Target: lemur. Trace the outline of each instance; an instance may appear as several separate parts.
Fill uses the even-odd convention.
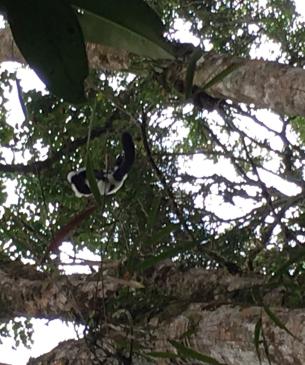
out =
[[[94,170],[96,181],[101,195],[110,195],[116,193],[123,185],[129,171],[135,160],[135,149],[132,137],[127,131],[122,134],[122,140],[123,152],[116,158],[116,162],[113,170],[108,171],[100,170]],[[82,168],[77,171],[72,171],[66,176],[74,192],[77,197],[88,197],[92,194],[90,188],[87,178],[85,168]]]

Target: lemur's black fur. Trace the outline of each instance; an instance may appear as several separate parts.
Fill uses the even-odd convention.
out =
[[[127,177],[127,175],[133,164],[135,159],[135,149],[132,137],[127,131],[122,134],[122,139],[123,153],[119,155],[116,159],[115,167],[110,171],[104,171],[94,170],[95,176],[101,195],[110,195],[116,193],[122,186]],[[86,169],[83,168],[79,170],[70,172],[67,177],[77,197],[90,196],[91,192],[89,184],[86,175]]]

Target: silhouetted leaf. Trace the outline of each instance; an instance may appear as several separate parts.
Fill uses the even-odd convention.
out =
[[[260,342],[260,337],[262,325],[262,318],[260,317],[257,322],[255,326],[254,337],[254,343],[256,351],[259,361],[260,365],[261,363],[261,357],[259,348]]]
[[[183,356],[186,359],[192,359],[201,361],[204,363],[214,365],[224,365],[226,364],[222,363],[219,362],[215,359],[207,355],[200,353],[185,346],[183,344],[173,340],[169,341],[177,350],[179,354]]]
[[[146,245],[150,245],[156,243],[157,243],[166,238],[173,232],[179,228],[179,225],[172,223],[168,223],[167,225],[161,228],[157,231],[154,231],[151,236],[150,238],[145,238],[145,243]]]
[[[231,64],[223,70],[220,72],[203,86],[202,88],[203,90],[207,89],[220,82],[227,76],[242,65],[242,62],[237,62]]]
[[[137,265],[137,269],[140,270],[144,270],[155,265],[160,262],[166,259],[168,259],[176,256],[180,253],[185,251],[186,250],[191,249],[197,245],[197,243],[192,242],[188,242],[183,244],[178,245],[174,246],[176,247],[170,248],[159,254],[152,257],[150,257],[146,259],[142,262]]]
[[[293,337],[293,338],[298,339],[285,325],[275,313],[271,311],[270,307],[269,307],[265,305],[263,307],[265,311],[268,316],[278,327],[282,329]]]
[[[202,49],[198,48],[196,48],[192,54],[190,58],[189,63],[186,74],[185,83],[185,95],[186,99],[190,98],[192,96],[193,80],[194,75],[196,68],[196,64],[199,59],[203,54],[203,53]]]
[[[144,354],[155,358],[167,358],[171,359],[172,358],[176,358],[180,356],[176,354],[171,352],[148,352],[150,353],[146,353]]]
[[[28,63],[35,71],[50,91],[67,101],[77,103],[85,101],[85,97],[83,84],[88,72],[88,67],[85,47],[84,45],[82,32],[76,15],[72,7],[62,0],[30,0],[28,1],[6,1],[7,17],[15,40],[21,52]]]
[[[158,219],[159,208],[161,203],[162,197],[156,197],[156,198],[153,202],[148,214],[146,226],[147,231],[151,231],[153,228]]]
[[[102,205],[102,198],[97,184],[91,159],[90,155],[91,154],[87,152],[86,167],[86,176],[88,180],[90,188],[91,191],[99,207],[100,206]]]
[[[70,3],[84,10],[79,15],[79,20],[83,30],[85,38],[88,42],[98,43],[117,48],[122,48],[136,54],[156,59],[161,58],[167,58],[172,59],[173,55],[171,47],[165,41],[163,37],[164,29],[159,16],[142,0],[105,0],[101,1],[97,0],[70,0]]]
[[[88,131],[87,137],[86,152],[86,175],[89,183],[90,189],[96,201],[98,206],[101,207],[102,205],[102,196],[99,190],[95,176],[94,170],[91,159],[90,150],[90,143],[92,128],[93,123],[94,123],[96,108],[96,99],[94,99],[91,112],[91,116]]]
[[[291,257],[275,271],[275,275],[271,277],[270,276],[270,281],[273,281],[275,277],[278,277],[284,274],[287,274],[287,272],[292,265],[295,264],[302,262],[305,258],[305,248],[301,246],[299,247],[294,247],[290,254]]]
[[[267,340],[264,333],[263,329],[261,330],[262,340],[264,341],[262,341],[264,349],[268,362],[269,365],[273,364],[271,363],[271,359],[269,349]]]

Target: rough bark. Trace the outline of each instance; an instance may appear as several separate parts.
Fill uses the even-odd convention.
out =
[[[274,309],[276,314],[291,332],[298,334],[298,339],[293,337],[275,325],[260,307],[233,307],[226,305],[216,308],[208,308],[202,303],[196,303],[188,306],[186,310],[178,314],[161,314],[152,318],[144,328],[135,327],[133,339],[141,349],[137,351],[132,358],[132,364],[155,364],[161,365],[172,364],[203,364],[190,358],[177,357],[170,360],[153,357],[149,362],[149,353],[154,352],[164,352],[177,354],[176,350],[169,341],[174,340],[180,342],[186,347],[214,358],[221,364],[233,365],[258,364],[258,357],[254,343],[254,336],[255,326],[260,317],[262,317],[262,326],[269,353],[269,358],[273,365],[303,365],[305,360],[305,347],[302,341],[305,334],[305,312],[301,310]],[[131,339],[125,331],[118,327],[109,329],[106,339],[100,338],[100,344],[92,344],[89,339],[74,340],[63,342],[51,352],[29,362],[30,365],[56,364],[60,363],[80,365],[85,364],[97,364],[103,362],[107,364],[122,364],[119,359],[128,358],[128,351],[120,352],[116,343],[120,338],[130,343]],[[259,351],[263,365],[269,364],[262,344],[260,344]],[[136,333],[143,335],[137,338]]]
[[[200,90],[204,90],[207,95],[218,100],[228,99],[234,102],[249,104],[253,104],[258,108],[265,108],[270,109],[279,114],[296,115],[305,116],[304,96],[305,92],[305,70],[299,68],[262,60],[248,60],[237,57],[217,54],[210,52],[204,54],[197,63],[193,83],[196,88],[196,96]],[[131,64],[131,57],[127,51],[117,50],[99,45],[87,44],[89,66],[94,69],[118,71],[119,70],[127,70]],[[6,28],[0,32],[0,40],[2,47],[0,54],[0,62],[13,61],[24,63],[24,60],[13,40],[10,30]],[[182,62],[173,62],[168,68],[164,65],[167,78],[170,86],[174,85],[183,92],[189,60]],[[207,82],[233,65],[233,69],[217,82],[205,90]]]
[[[127,70],[129,66],[130,62],[129,55],[127,51],[115,49],[100,45],[88,43],[87,46],[87,52],[89,64],[90,68],[95,69],[110,70],[114,71],[119,70]],[[11,32],[9,26],[5,28],[0,30],[0,41],[1,45],[0,54],[0,63],[9,61],[16,62],[23,64],[26,63],[16,44],[14,40]]]
[[[211,271],[200,269],[192,269],[188,271],[184,271],[170,262],[160,265],[153,272],[148,271],[142,279],[142,283],[117,277],[119,269],[113,276],[95,273],[90,275],[76,274],[67,276],[56,273],[50,274],[37,271],[33,266],[22,264],[18,262],[1,263],[0,274],[1,304],[0,319],[6,320],[16,316],[21,316],[52,319],[59,318],[66,320],[74,320],[80,323],[85,323],[90,316],[91,309],[102,305],[103,301],[113,299],[120,289],[126,287],[139,290],[145,293],[145,289],[160,291],[166,299],[163,306],[172,305],[172,297],[177,302],[183,303],[182,307],[194,301],[204,302],[214,306],[218,306],[224,303],[250,305],[254,304],[251,294],[252,290],[260,288],[260,292],[264,297],[264,302],[270,305],[277,305],[285,302],[285,291],[281,289],[281,294],[277,291],[273,292],[268,287],[264,288],[264,278],[259,276],[247,277],[241,277],[237,275],[230,275],[225,270]]]
[[[87,323],[91,309],[98,305],[100,306],[103,301],[112,297],[116,294],[121,287],[128,287],[138,288],[142,286],[138,283],[105,275],[94,274],[89,276],[77,274],[66,276],[57,273],[49,274],[37,271],[34,267],[16,262],[9,262],[5,263],[1,263],[0,274],[0,320],[6,321],[17,316],[31,317],[52,319],[59,318],[63,320],[71,320],[81,323]]]
[[[203,86],[210,80],[226,68],[234,64],[233,71],[226,76],[221,82],[217,83],[208,89],[209,94],[216,98],[227,99],[248,104],[253,104],[258,108],[269,108],[279,114],[298,115],[305,116],[305,107],[304,103],[305,89],[305,72],[302,68],[292,67],[282,64],[274,62],[267,62],[263,60],[247,60],[236,57],[231,57],[209,53],[201,58],[198,62],[198,66],[194,76],[194,85]]]
[[[216,99],[214,102],[216,107],[219,101],[228,99],[237,103],[254,104],[256,108],[264,108],[271,109],[278,114],[297,115],[305,116],[305,107],[304,103],[305,89],[304,85],[305,79],[305,70],[301,68],[288,66],[279,63],[261,60],[249,60],[238,57],[217,54],[209,52],[204,54],[197,62],[193,80],[193,88],[195,92],[193,96],[193,101],[201,106],[200,97],[200,92],[204,91],[202,97],[204,106],[204,99],[206,95]],[[185,81],[188,67],[188,63],[174,63],[167,69],[167,79],[169,84],[173,84],[180,91],[185,92]],[[219,80],[216,80],[219,75]],[[207,85],[211,82],[210,86]]]
[[[257,275],[243,276],[229,274],[226,270],[212,271],[198,268],[185,271],[170,262],[161,263],[154,271],[147,271],[140,282],[117,277],[121,269],[115,269],[114,275],[109,275],[96,273],[88,275],[83,274],[63,275],[56,273],[49,274],[38,271],[31,265],[24,265],[18,262],[8,262],[1,265],[0,271],[1,305],[0,318],[7,319],[13,316],[31,316],[50,319],[54,318],[71,319],[71,313],[75,313],[77,321],[88,318],[92,306],[98,301],[108,300],[114,297],[119,290],[124,287],[141,290],[145,293],[145,288],[157,290],[169,299],[166,304],[172,302],[171,298],[186,304],[196,301],[209,303],[209,305],[218,306],[224,303],[229,303],[233,305],[255,305],[252,292],[258,289],[266,305],[277,306],[286,303],[289,295],[284,288],[279,289],[270,289],[269,282],[265,287],[265,277]]]
[[[32,359],[29,364],[55,364],[59,362],[67,364],[93,364],[106,360],[108,364],[121,364],[123,358],[128,358],[130,352],[128,348],[132,342],[136,350],[132,350],[134,364],[154,363],[147,358],[150,352],[169,352],[175,354],[176,350],[169,341],[174,340],[183,343],[186,347],[213,357],[221,363],[239,365],[258,363],[256,350],[253,342],[256,323],[262,318],[262,328],[269,351],[269,356],[273,364],[303,364],[305,360],[305,346],[301,343],[305,333],[305,311],[301,309],[289,309],[282,307],[285,300],[285,290],[273,292],[264,287],[264,278],[258,275],[242,276],[228,274],[225,270],[211,271],[200,269],[182,270],[176,265],[170,262],[161,263],[155,270],[146,272],[143,277],[143,285],[128,279],[128,273],[124,274],[125,279],[108,275],[71,275],[49,274],[40,272],[30,265],[7,261],[1,263],[0,278],[1,300],[1,319],[6,320],[15,316],[59,318],[88,325],[94,316],[98,318],[98,332],[89,332],[84,340],[63,342],[51,352],[37,359]],[[298,337],[293,336],[273,322],[261,306],[256,305],[252,295],[258,289],[263,296],[263,300],[286,328]],[[130,287],[136,298],[133,304],[120,302],[116,299],[121,289]],[[178,364],[187,362],[180,357],[168,359],[157,359],[157,364]],[[263,364],[268,364],[263,346],[259,345]],[[122,271],[118,266],[108,264],[116,276]],[[157,301],[152,313],[151,292]],[[126,347],[119,346],[123,342]],[[141,299],[137,298],[138,292]]]

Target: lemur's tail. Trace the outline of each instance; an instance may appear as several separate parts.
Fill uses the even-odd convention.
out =
[[[124,132],[122,135],[122,143],[124,154],[117,169],[114,171],[113,176],[116,181],[120,181],[126,176],[134,162],[135,158],[135,148],[134,143],[132,137],[128,132]]]

